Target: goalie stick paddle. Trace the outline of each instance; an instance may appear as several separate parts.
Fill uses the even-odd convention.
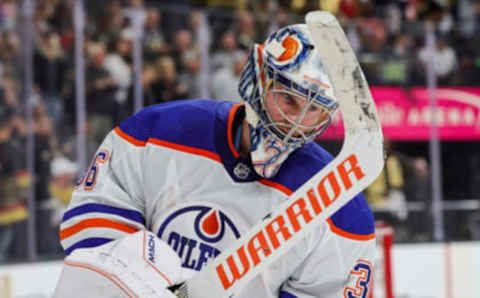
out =
[[[320,53],[321,59],[331,79],[344,121],[345,133],[344,145],[338,156],[297,190],[268,217],[257,224],[247,233],[243,235],[191,279],[187,281],[178,292],[179,297],[199,298],[226,297],[239,293],[246,284],[301,240],[320,223],[325,221],[371,183],[379,174],[384,165],[383,137],[377,112],[365,78],[353,51],[339,23],[332,14],[322,11],[317,11],[306,14],[306,22],[315,46]],[[290,238],[275,232],[273,227],[281,222],[289,229]]]

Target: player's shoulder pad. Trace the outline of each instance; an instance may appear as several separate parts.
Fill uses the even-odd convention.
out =
[[[311,142],[299,149],[288,158],[273,181],[282,185],[293,192],[300,187],[309,179],[328,164],[334,157],[318,144]],[[341,236],[357,240],[369,240],[374,238],[374,219],[373,214],[364,196],[360,193],[353,199],[333,215],[328,221],[332,231]]]
[[[120,124],[118,128],[130,137],[141,142],[146,142],[151,139],[156,139],[177,144],[213,151],[213,145],[214,121],[219,102],[213,100],[195,99],[169,102],[146,107]]]

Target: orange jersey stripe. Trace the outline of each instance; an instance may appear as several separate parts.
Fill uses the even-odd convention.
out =
[[[122,131],[117,125],[114,130],[119,136],[128,142],[136,146],[145,146],[147,142],[145,141],[138,140]]]
[[[258,182],[263,184],[266,186],[274,188],[281,191],[282,192],[288,196],[289,196],[293,193],[290,189],[283,185],[266,179],[262,179],[258,180]]]
[[[228,122],[227,133],[228,144],[235,158],[239,158],[239,154],[234,146],[233,141],[233,135],[232,137],[233,129],[233,122],[235,117],[236,112],[241,105],[242,104],[238,104],[234,106],[230,111]]]
[[[331,218],[330,217],[327,221],[330,227],[331,231],[343,237],[355,240],[365,241],[370,240],[375,238],[375,234],[374,233],[366,235],[363,235],[355,234],[345,231],[338,227],[334,225],[334,224]]]
[[[148,142],[153,144],[169,148],[180,151],[197,155],[200,155],[209,158],[218,162],[221,162],[220,156],[217,154],[213,152],[206,150],[188,146],[178,144],[158,139],[157,139],[152,138],[148,140]]]
[[[64,229],[60,231],[60,240],[63,240],[85,229],[90,228],[109,228],[121,231],[128,233],[133,233],[137,232],[137,229],[131,227],[108,219],[92,218],[94,219],[86,219],[70,227]]]
[[[122,138],[132,144],[136,146],[146,146],[147,142],[153,144],[192,154],[204,156],[208,158],[212,159],[218,162],[221,162],[219,155],[213,152],[206,150],[188,146],[178,144],[158,139],[154,138],[150,138],[148,141],[144,141],[138,140],[122,131],[119,127],[115,127],[115,132]]]

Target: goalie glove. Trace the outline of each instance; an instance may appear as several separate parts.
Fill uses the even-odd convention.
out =
[[[140,231],[125,237],[94,248],[78,249],[66,258],[62,272],[53,298],[68,297],[133,297],[172,298],[176,297],[167,288],[173,285],[181,283],[193,275],[193,270],[181,268],[181,261],[177,254],[163,241],[154,234],[147,231]]]

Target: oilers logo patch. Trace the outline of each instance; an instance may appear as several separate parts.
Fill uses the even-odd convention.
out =
[[[229,244],[240,237],[240,232],[238,219],[226,214],[225,211],[214,205],[209,203],[208,204],[197,202],[194,204],[183,205],[169,211],[166,215],[162,216],[161,223],[157,233],[158,237],[169,244],[177,253],[181,259],[183,267],[199,271],[205,266],[209,259],[215,258],[223,249],[227,248]]]

